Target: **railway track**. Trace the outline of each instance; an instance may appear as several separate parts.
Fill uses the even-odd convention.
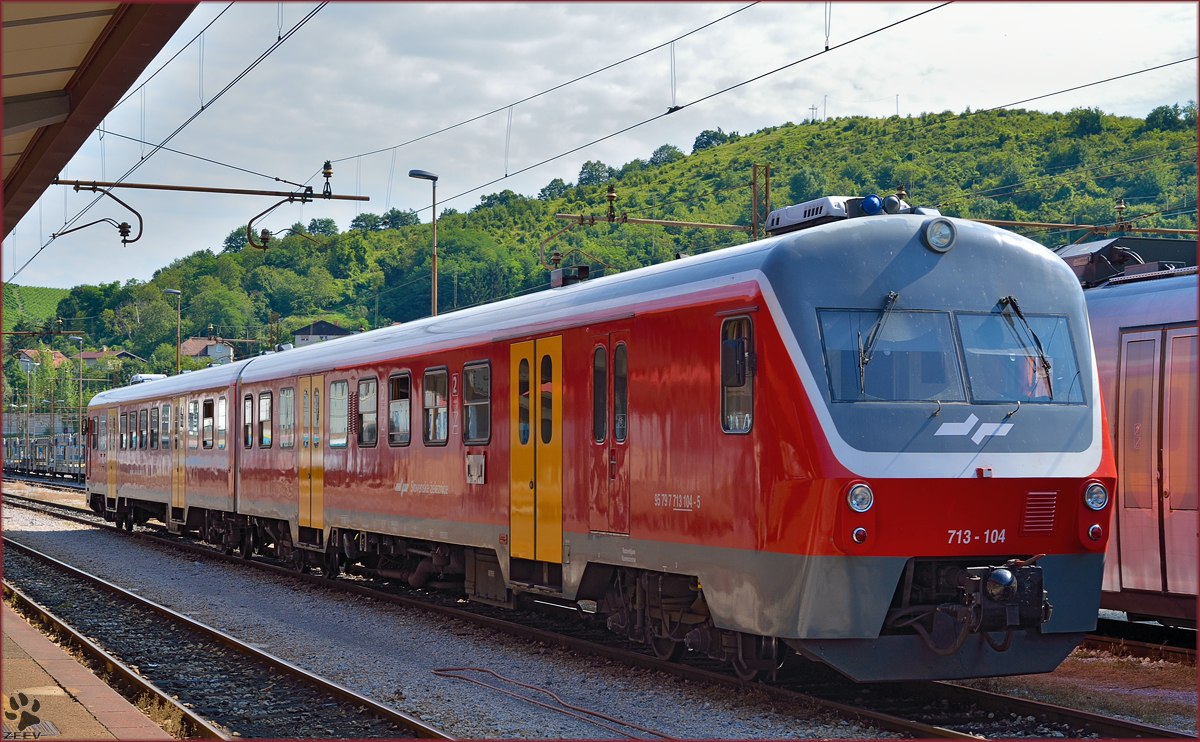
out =
[[[1190,734],[947,683],[855,684],[824,666],[795,658],[781,669],[772,685],[755,684],[755,688],[778,702],[801,701],[821,706],[851,722],[921,737],[964,738],[992,737],[1099,736],[1121,738],[1189,738]],[[706,659],[665,662],[642,652],[640,646],[619,640],[596,622],[578,622],[576,612],[541,602],[529,605],[533,612],[514,618],[514,614],[477,603],[464,610],[453,597],[419,592],[390,582],[370,583],[361,579],[335,579],[303,573],[256,558],[248,562],[210,547],[176,537],[163,537],[145,529],[127,535],[231,563],[245,564],[324,587],[434,612],[511,635],[699,682],[744,689],[748,684],[725,671],[723,666]],[[19,504],[81,522],[109,527],[89,511],[21,497]]]
[[[26,609],[69,630],[74,637],[90,636],[92,647],[103,648],[105,669],[112,667],[115,674],[188,713],[189,723],[209,738],[418,738],[451,739],[437,728],[244,643],[232,637],[5,537],[5,584]]]

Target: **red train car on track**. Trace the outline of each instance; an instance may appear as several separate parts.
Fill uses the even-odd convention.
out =
[[[686,648],[731,662],[744,677],[772,670],[791,649],[861,680],[967,677],[1051,671],[1096,623],[1114,479],[1082,291],[1069,268],[1042,247],[1008,232],[871,197],[824,199],[772,212],[771,239],[98,395],[93,401],[88,485],[93,508],[124,525],[155,518],[224,546],[334,573],[346,565],[506,606],[522,595],[606,613],[609,627],[672,657]]]

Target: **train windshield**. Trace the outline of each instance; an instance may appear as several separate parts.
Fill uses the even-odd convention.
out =
[[[1002,402],[1084,404],[1085,400],[1068,320],[1065,315],[1029,315],[1023,319],[1008,312],[994,313],[957,313],[956,319],[963,346],[968,379],[972,400],[976,402]]]
[[[871,401],[966,401],[949,313],[928,311],[891,311],[885,322],[879,322],[884,314],[878,310],[818,310],[833,402]],[[878,337],[869,343],[872,333],[878,326]]]

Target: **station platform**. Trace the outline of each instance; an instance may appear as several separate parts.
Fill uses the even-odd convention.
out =
[[[0,615],[0,626],[3,636],[0,650],[2,702],[4,713],[1,718],[4,740],[66,739],[71,740],[169,740],[174,739],[114,690],[40,633],[5,604]],[[15,699],[18,708],[14,710],[10,699]]]

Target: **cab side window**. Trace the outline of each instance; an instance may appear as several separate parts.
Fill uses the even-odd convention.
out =
[[[745,434],[751,431],[753,419],[753,378],[755,371],[755,358],[751,319],[747,316],[728,319],[722,324],[720,341],[720,371],[722,391],[721,402],[721,418],[722,428],[726,433]]]

